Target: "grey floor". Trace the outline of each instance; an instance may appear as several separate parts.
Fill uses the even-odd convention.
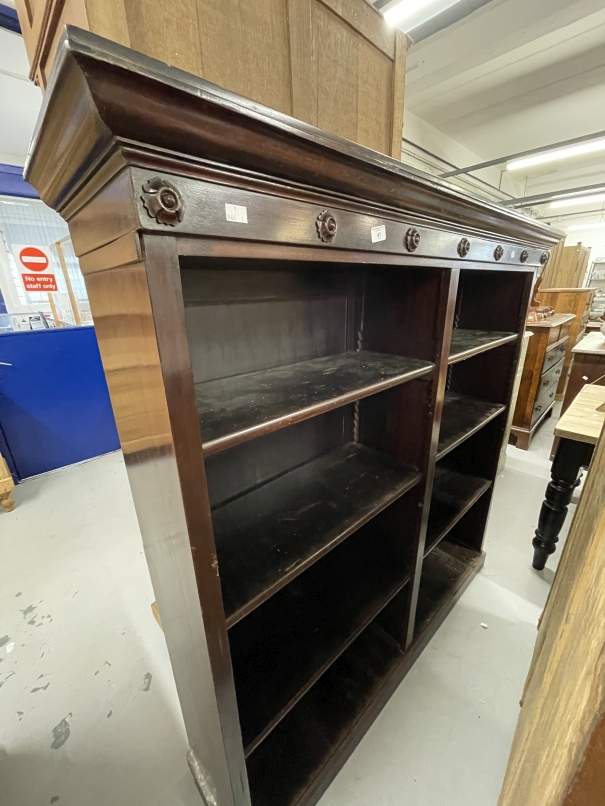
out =
[[[19,485],[15,512],[0,514],[0,805],[11,806],[201,806],[185,760],[186,740],[162,632],[151,615],[153,596],[121,454],[114,454]],[[498,478],[488,530],[486,565],[426,649],[321,801],[322,806],[496,806],[535,637],[538,618],[550,587],[556,557],[542,574],[531,571],[531,541],[549,472],[553,419],[545,423],[527,453],[509,447],[506,471]]]

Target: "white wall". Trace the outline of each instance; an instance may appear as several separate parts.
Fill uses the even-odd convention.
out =
[[[431,152],[442,159],[458,167],[465,167],[482,162],[482,158],[413,113],[406,109],[404,116],[403,138]],[[473,175],[482,179],[494,187],[494,198],[504,198],[504,194],[515,196],[523,196],[523,185],[508,174],[504,173],[497,167],[491,167],[474,173]],[[449,168],[439,161],[433,160],[404,142],[402,152],[402,161],[435,175],[446,172]],[[468,189],[475,189],[486,193],[487,187],[467,176],[448,179]],[[504,193],[498,193],[499,188]]]

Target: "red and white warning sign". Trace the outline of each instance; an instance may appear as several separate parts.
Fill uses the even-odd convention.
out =
[[[58,291],[55,275],[52,268],[50,248],[28,245],[13,244],[12,248],[25,290],[31,292],[54,292]]]

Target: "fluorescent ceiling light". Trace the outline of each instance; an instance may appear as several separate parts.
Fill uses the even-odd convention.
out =
[[[597,223],[591,223],[571,225],[566,229],[569,231],[589,230],[605,228],[605,222],[601,222]]]
[[[593,203],[605,202],[605,193],[586,196],[580,196],[554,201],[550,204],[550,208],[554,209],[572,206],[578,206]]]
[[[593,140],[557,149],[553,149],[549,150],[523,158],[513,160],[507,164],[506,169],[510,171],[518,170],[552,162],[598,152],[605,151],[605,138],[600,138]]]
[[[384,18],[390,25],[399,27],[403,30],[411,30],[427,21],[448,8],[456,4],[460,0],[402,0],[389,8],[384,14]]]

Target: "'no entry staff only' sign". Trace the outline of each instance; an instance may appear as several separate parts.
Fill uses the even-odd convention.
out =
[[[25,290],[29,292],[54,292],[58,291],[55,274],[52,269],[50,248],[37,246],[13,244],[12,248]]]

